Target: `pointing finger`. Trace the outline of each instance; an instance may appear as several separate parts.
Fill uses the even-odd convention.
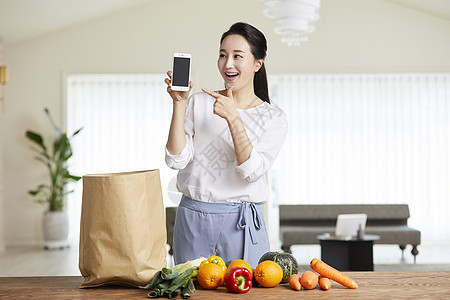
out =
[[[202,91],[211,96],[217,99],[220,95],[214,92],[204,88],[202,88]]]
[[[228,87],[227,92],[227,97],[232,98],[232,92],[233,86],[229,86],[231,87]]]

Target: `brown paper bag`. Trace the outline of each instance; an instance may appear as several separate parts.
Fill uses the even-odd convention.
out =
[[[83,189],[80,231],[79,260],[79,268],[84,280],[80,287],[92,287],[111,284],[130,286],[142,286],[147,284],[153,277],[156,272],[166,266],[166,230],[159,170],[108,174],[88,175],[83,176]]]

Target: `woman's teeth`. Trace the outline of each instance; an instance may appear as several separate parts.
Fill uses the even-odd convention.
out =
[[[228,78],[231,79],[232,79],[238,76],[238,73],[225,73]]]

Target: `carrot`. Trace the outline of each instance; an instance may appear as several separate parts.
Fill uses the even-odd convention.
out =
[[[315,271],[321,275],[337,282],[347,287],[352,288],[354,289],[358,287],[357,283],[352,279],[346,275],[341,272],[330,266],[324,262],[316,258],[315,258],[310,262],[310,267]]]
[[[319,277],[319,284],[320,286],[323,290],[327,290],[331,288],[331,283],[330,279],[321,275]]]
[[[300,282],[303,288],[308,289],[313,289],[317,286],[318,282],[318,278],[317,274],[311,271],[305,271],[300,278]]]
[[[292,274],[289,279],[289,283],[292,289],[296,290],[297,291],[301,289],[300,279],[298,274]]]

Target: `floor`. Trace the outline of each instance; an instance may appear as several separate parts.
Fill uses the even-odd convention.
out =
[[[61,276],[80,275],[78,268],[78,247],[75,245],[64,249],[46,250],[34,247],[19,247],[9,248],[0,254],[0,277],[11,276]],[[405,251],[403,260],[399,246],[389,245],[374,245],[374,257],[375,271],[396,271],[400,270],[417,271],[428,270],[426,271],[450,270],[450,244],[443,244],[439,245],[422,245],[418,247],[420,252],[415,265],[409,247]],[[293,246],[292,250],[300,265],[300,271],[307,269],[310,260],[315,257],[320,257],[320,246],[316,245],[308,246]],[[172,258],[168,256],[168,267],[173,266]]]

